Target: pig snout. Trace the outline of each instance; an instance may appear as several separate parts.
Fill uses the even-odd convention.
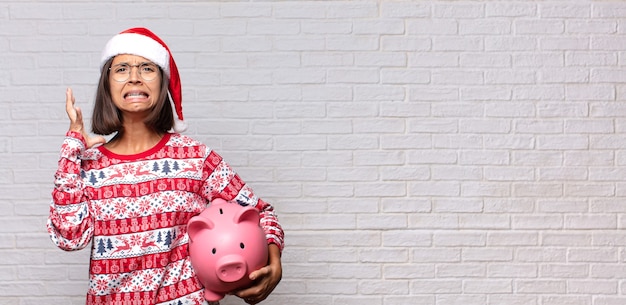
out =
[[[238,255],[227,255],[218,260],[216,268],[216,272],[218,277],[221,281],[230,283],[238,281],[244,277],[247,273],[247,266],[244,259]]]

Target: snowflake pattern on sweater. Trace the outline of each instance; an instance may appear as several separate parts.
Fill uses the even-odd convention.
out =
[[[186,227],[188,220],[202,211],[213,198],[221,198],[256,207],[261,213],[261,225],[265,230],[268,243],[275,243],[282,251],[284,234],[271,205],[257,197],[252,191],[217,153],[192,138],[175,133],[165,135],[157,145],[148,151],[132,156],[114,154],[103,147],[85,149],[85,141],[81,134],[69,131],[62,146],[47,226],[52,241],[60,248],[67,251],[81,250],[91,243],[91,259],[89,273],[89,284],[86,304],[104,304],[127,305],[139,304],[190,305],[207,304],[203,297],[203,288],[196,277],[188,256],[188,238]]]

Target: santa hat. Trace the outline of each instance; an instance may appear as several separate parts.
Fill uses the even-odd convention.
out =
[[[145,28],[132,28],[121,32],[109,40],[102,53],[100,65],[102,69],[104,65],[110,58],[120,54],[130,54],[144,57],[161,67],[169,79],[168,89],[173,105],[173,109],[177,116],[174,127],[175,132],[181,132],[186,130],[186,125],[183,120],[182,103],[182,92],[179,73],[177,67],[170,51],[166,44],[157,36],[149,30]]]

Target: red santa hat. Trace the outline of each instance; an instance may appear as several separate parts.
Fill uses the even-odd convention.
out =
[[[179,73],[176,64],[168,47],[161,39],[149,30],[145,28],[131,28],[121,32],[109,40],[102,53],[100,66],[102,68],[109,59],[120,54],[130,54],[144,57],[161,67],[169,79],[168,89],[173,105],[173,109],[177,117],[175,121],[174,130],[180,132],[186,130],[186,125],[183,120],[182,103],[182,92]]]

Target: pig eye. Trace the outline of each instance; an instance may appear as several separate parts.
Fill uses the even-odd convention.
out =
[[[216,248],[213,248],[212,250],[212,254],[216,254]]]
[[[246,248],[245,247],[244,243],[240,243],[240,248],[242,249]]]

